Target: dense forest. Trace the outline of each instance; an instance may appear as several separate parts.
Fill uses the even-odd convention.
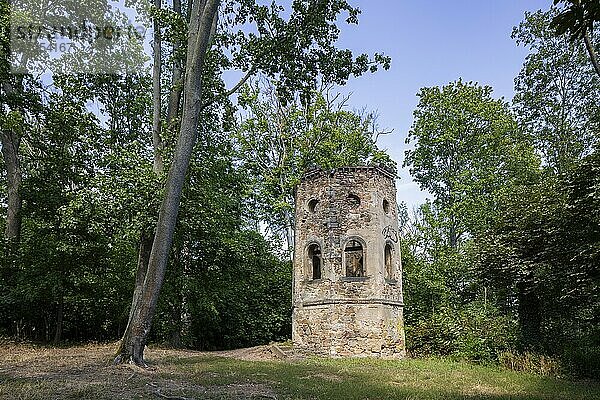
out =
[[[382,54],[353,56],[350,51],[336,48],[340,21],[357,24],[359,11],[344,1],[294,0],[292,9],[246,1],[175,1],[165,9],[159,1],[147,13],[155,28],[152,66],[136,73],[54,73],[50,78],[11,70],[9,1],[2,0],[0,50],[1,206],[4,231],[0,265],[0,335],[14,339],[58,343],[122,340],[118,360],[143,363],[143,346],[149,342],[196,349],[226,349],[289,339],[291,332],[291,260],[294,188],[305,170],[316,167],[328,169],[346,165],[397,165],[377,144],[378,135],[387,133],[378,127],[376,113],[351,111],[338,90],[349,78],[389,68],[391,59]],[[492,87],[459,79],[441,87],[422,87],[411,130],[404,134],[409,147],[402,164],[431,199],[414,210],[400,206],[407,346],[411,356],[440,355],[492,363],[529,354],[554,357],[568,371],[587,376],[600,376],[600,155],[598,151],[600,76],[596,52],[600,43],[600,7],[593,1],[564,1],[556,8],[529,13],[513,31],[513,40],[530,51],[515,81],[515,95],[511,102],[494,97]],[[231,83],[231,71],[242,71],[237,82]],[[35,54],[30,63],[47,62]]]

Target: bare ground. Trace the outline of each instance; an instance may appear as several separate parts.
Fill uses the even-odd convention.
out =
[[[101,344],[62,348],[53,348],[27,344],[1,343],[0,348],[0,399],[156,399],[160,398],[178,400],[197,398],[221,399],[236,398],[246,399],[263,398],[276,398],[274,391],[267,384],[247,382],[236,384],[201,386],[190,383],[180,371],[173,366],[172,360],[198,359],[216,356],[248,360],[270,360],[276,358],[266,345],[245,349],[209,353],[150,348],[146,350],[145,354],[152,367],[145,369],[130,365],[112,366],[113,354],[117,344]]]
[[[299,361],[303,354],[296,354],[290,345],[265,346],[222,352],[202,352],[156,348],[148,348],[145,354],[151,368],[143,369],[133,365],[112,365],[116,344],[95,344],[58,348],[19,343],[4,342],[0,341],[0,400],[9,399],[46,400],[51,399],[152,399],[183,400],[216,399],[333,399],[337,400],[362,399],[511,400],[583,400],[600,399],[600,381],[572,381],[437,359],[390,361],[370,359],[333,359],[310,358]]]

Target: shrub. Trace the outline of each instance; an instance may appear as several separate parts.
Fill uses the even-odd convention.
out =
[[[496,361],[498,353],[514,348],[517,336],[517,327],[515,322],[508,317],[500,315],[495,308],[477,302],[473,302],[461,308],[455,308],[448,306],[443,307],[430,314],[428,318],[422,319],[412,326],[407,326],[407,341],[409,352],[414,355],[422,356],[433,355],[447,356],[481,362],[487,362]]]
[[[600,378],[600,346],[579,344],[566,346],[562,353],[561,358],[566,370],[571,374],[580,377],[584,377],[598,379]]]

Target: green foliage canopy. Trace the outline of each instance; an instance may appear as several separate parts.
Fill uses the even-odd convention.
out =
[[[441,214],[448,243],[453,249],[469,234],[476,232],[493,216],[493,200],[498,191],[511,182],[527,180],[538,162],[529,143],[519,130],[513,115],[504,101],[493,99],[491,87],[459,80],[442,87],[422,88],[418,94],[419,102],[414,113],[414,122],[405,142],[414,146],[406,152],[404,166],[410,168],[410,172],[420,187],[434,196],[434,204]]]

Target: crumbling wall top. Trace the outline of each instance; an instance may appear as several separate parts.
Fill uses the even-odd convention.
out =
[[[392,168],[382,165],[378,165],[374,166],[349,166],[341,167],[330,170],[325,170],[318,168],[313,169],[309,170],[301,177],[302,182],[322,177],[327,175],[332,177],[336,175],[337,172],[359,172],[361,171],[377,173],[378,174],[393,180],[397,179],[396,178],[396,172]]]

